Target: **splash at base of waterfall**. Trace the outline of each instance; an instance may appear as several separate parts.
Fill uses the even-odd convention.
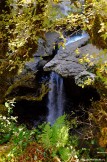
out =
[[[48,103],[47,108],[48,106],[48,111],[47,122],[48,122],[52,125],[59,116],[63,115],[64,111],[64,89],[63,82],[63,78],[62,78],[57,74],[53,72],[52,72],[50,76],[49,88],[50,90],[48,94]]]

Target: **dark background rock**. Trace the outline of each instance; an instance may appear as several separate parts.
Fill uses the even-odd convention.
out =
[[[81,117],[79,118],[83,117],[82,120],[85,120],[83,119],[88,118],[88,113],[87,115],[88,110],[91,105],[92,101],[96,101],[100,100],[100,96],[96,89],[92,86],[86,86],[85,88],[79,87],[79,86],[75,84],[75,82],[74,78],[70,78],[72,77],[68,78],[64,78],[64,87],[66,96],[65,111],[68,114],[73,114],[70,112],[74,112],[75,113],[74,116]]]

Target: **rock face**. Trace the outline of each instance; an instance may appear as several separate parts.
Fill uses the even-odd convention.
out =
[[[47,32],[45,35],[45,39],[47,40],[39,39],[38,44],[38,49],[36,53],[35,52],[34,57],[40,57],[38,56],[46,57],[48,55],[52,55],[52,52],[54,44],[57,40],[59,38],[59,34],[55,32]]]
[[[52,57],[53,54],[54,56],[53,46],[54,48],[54,43],[58,40],[59,36],[59,34],[55,32],[47,32],[45,36],[45,39],[47,40],[39,39],[38,44],[38,49],[34,55],[34,57],[31,61],[26,63],[26,69],[29,70],[33,71],[37,70],[45,65],[49,60],[50,59],[49,56]]]
[[[11,100],[11,99],[15,98],[15,101],[19,101],[23,100],[30,101],[40,101],[38,102],[42,101],[43,97],[48,93],[47,78],[48,74],[47,75],[45,71],[45,73],[46,77],[44,78],[42,78],[44,74],[41,74],[41,76],[39,76],[39,73],[27,72],[28,73],[24,73],[19,75],[14,79],[14,83],[9,87],[5,95],[5,96],[7,100]]]
[[[99,51],[96,47],[91,44],[89,44],[83,45],[87,42],[89,38],[88,36],[86,37],[81,39],[73,43],[66,46],[65,49],[60,48],[57,55],[49,62],[44,66],[44,70],[47,71],[54,71],[64,77],[71,77],[71,76],[75,78],[77,76],[81,74],[79,73],[84,74],[86,74],[87,73],[87,66],[83,64],[81,64],[80,65],[79,60],[82,55],[83,54],[87,54],[87,53],[91,54],[95,53],[99,53]],[[79,52],[80,52],[78,56],[78,53],[77,55],[75,51],[78,47],[79,48]],[[93,77],[92,73],[89,73],[88,71],[88,77],[89,75]]]

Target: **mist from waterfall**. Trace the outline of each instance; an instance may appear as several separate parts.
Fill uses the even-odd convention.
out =
[[[49,87],[50,90],[48,94],[48,103],[47,108],[48,106],[48,111],[47,122],[50,122],[51,126],[59,116],[63,115],[64,111],[64,89],[63,82],[63,78],[62,78],[57,74],[54,72],[52,72],[50,76]]]

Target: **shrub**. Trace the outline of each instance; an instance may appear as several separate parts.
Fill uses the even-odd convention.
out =
[[[5,143],[9,141],[13,133],[15,124],[14,122],[16,121],[16,118],[11,116],[12,117],[8,117],[0,115],[0,144],[1,144]]]

